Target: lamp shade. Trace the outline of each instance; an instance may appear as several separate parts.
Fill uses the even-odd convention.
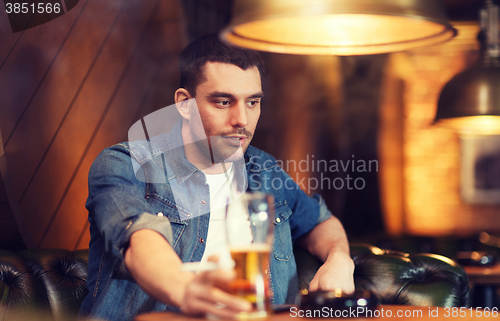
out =
[[[481,61],[477,65],[458,74],[447,83],[440,94],[436,113],[435,122],[453,128],[462,133],[479,134],[500,134],[500,66],[499,19],[499,7],[490,0],[486,0],[484,8],[480,10],[479,23],[481,30],[478,36],[481,46]]]
[[[440,94],[435,122],[455,129],[461,132],[467,132],[479,134],[500,134],[500,64],[488,65],[482,63],[458,74],[447,83]]]
[[[297,54],[318,54],[351,55],[374,54],[401,51],[448,40],[456,35],[456,30],[448,23],[444,2],[440,0],[235,0],[232,21],[221,33],[221,39],[238,46],[264,51]]]

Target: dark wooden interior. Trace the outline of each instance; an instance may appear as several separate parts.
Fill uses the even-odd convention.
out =
[[[11,207],[7,206],[5,190],[1,193],[2,242],[21,243],[13,216],[8,214],[10,208],[14,213],[27,247],[60,247],[72,249],[88,247],[85,202],[87,191],[87,173],[92,161],[103,148],[127,139],[127,129],[139,118],[173,102],[171,95],[178,77],[176,68],[177,54],[184,44],[181,27],[179,7],[175,1],[111,1],[83,0],[77,7],[58,19],[37,27],[13,34],[6,18],[0,18],[1,47],[0,52],[0,124],[10,185],[4,185],[12,191]]]

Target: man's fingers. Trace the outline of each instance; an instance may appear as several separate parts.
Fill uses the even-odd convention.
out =
[[[247,310],[233,310],[226,306],[222,303],[218,302],[214,303],[210,301],[200,300],[195,301],[197,302],[193,302],[192,308],[204,313],[201,314],[209,314],[217,316],[223,318],[228,318],[232,319],[239,313]]]
[[[251,309],[251,304],[247,301],[229,293],[230,289],[230,281],[234,278],[229,278],[223,274],[227,271],[217,270],[219,271],[203,272],[207,274],[206,276],[202,276],[204,281],[209,280],[209,282],[200,282],[200,279],[193,282],[188,285],[188,291],[190,296],[198,298],[210,302],[214,304],[218,302],[227,306],[228,308],[242,311]],[[230,271],[226,273],[232,272]]]
[[[318,272],[310,283],[309,287],[309,291],[317,291],[321,290],[326,291],[334,291],[338,289],[341,289],[343,293],[350,294],[354,293],[354,282],[352,277],[345,277],[339,280],[338,276],[331,273],[326,272],[320,268]]]
[[[251,306],[250,302],[226,292],[218,288],[212,287],[200,287],[195,290],[200,292],[196,293],[197,297],[205,301],[210,302],[214,305],[217,303],[223,304],[228,309],[238,311],[247,311],[251,310]]]
[[[334,280],[330,278],[324,276],[319,280],[318,284],[319,290],[330,291],[334,291],[339,288],[341,288],[341,284],[340,286],[339,282],[334,282]]]
[[[199,314],[208,313],[222,317],[229,318],[234,317],[237,313],[245,311],[250,311],[252,307],[248,301],[234,295],[230,294],[230,283],[235,277],[235,272],[233,269],[229,270],[220,270],[199,272],[192,281],[188,284],[181,309],[184,313],[193,314]]]
[[[309,285],[309,291],[311,292],[320,290],[319,289],[319,283],[316,277],[314,277],[311,281]]]
[[[199,283],[215,285],[224,289],[228,288],[229,283],[234,279],[236,275],[234,270],[232,269],[223,270],[219,269],[220,270],[199,272],[196,276],[196,278]]]
[[[235,296],[216,288],[214,288],[211,294],[210,301],[222,306],[226,309],[235,311],[240,312],[245,311],[249,311],[253,308],[250,302],[239,297]]]
[[[189,294],[190,300],[187,300],[185,305],[182,310],[187,313],[193,314],[206,313],[211,313],[219,316],[228,317],[233,317],[237,312],[250,311],[252,307],[248,301],[230,294],[210,285],[194,284],[189,285]]]
[[[219,256],[217,255],[213,255],[209,256],[207,261],[212,262],[218,262],[219,260]]]

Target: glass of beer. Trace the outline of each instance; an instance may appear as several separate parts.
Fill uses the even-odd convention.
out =
[[[274,200],[271,195],[260,193],[246,193],[226,206],[226,228],[228,244],[231,256],[235,264],[236,278],[231,282],[230,287],[232,293],[251,302],[253,307],[252,312],[243,312],[237,315],[237,319],[242,320],[259,319],[266,318],[271,311],[270,301],[271,293],[269,279],[269,258],[272,247],[274,224]]]

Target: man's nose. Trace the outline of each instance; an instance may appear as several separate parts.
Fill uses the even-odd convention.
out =
[[[248,122],[247,108],[246,107],[245,102],[239,102],[233,106],[230,117],[231,125],[231,126],[236,127],[243,127],[247,126]]]

